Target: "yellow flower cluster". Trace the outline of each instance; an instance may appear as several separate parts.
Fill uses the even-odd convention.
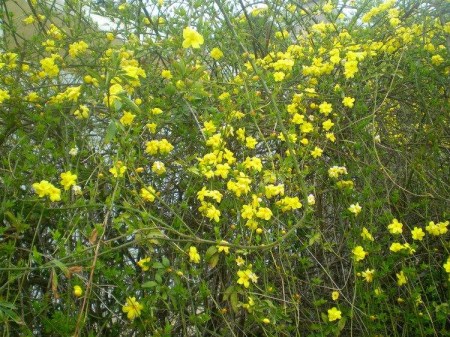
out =
[[[159,152],[161,154],[167,154],[171,152],[173,150],[174,146],[164,138],[165,139],[157,140],[152,140],[147,142],[145,152],[151,155],[155,155]]]
[[[52,184],[45,180],[40,181],[42,182],[37,183],[33,183],[32,186],[36,193],[41,198],[46,197],[44,196],[49,196],[50,200],[53,201],[60,201],[61,199],[61,190],[57,188]]]

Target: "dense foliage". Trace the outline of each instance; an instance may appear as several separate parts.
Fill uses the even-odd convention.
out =
[[[161,0],[96,1],[9,0],[0,4],[3,32],[0,53],[0,332],[8,336],[450,336],[449,278],[450,160],[449,57],[450,43],[449,2],[435,0],[275,1],[183,1]]]

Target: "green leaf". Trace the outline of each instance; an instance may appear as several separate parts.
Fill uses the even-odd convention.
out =
[[[218,250],[216,246],[210,246],[207,250],[205,254],[205,258],[208,262],[210,259],[210,258],[216,254]]]
[[[208,262],[209,266],[211,269],[215,267],[218,263],[220,258],[220,255],[218,254],[213,255],[211,258],[210,258]]]
[[[105,136],[104,141],[105,144],[109,144],[114,138],[116,134],[118,129],[117,124],[115,120],[111,120],[111,121],[107,128]]]
[[[166,268],[170,266],[170,262],[168,258],[164,256],[163,258],[162,256],[162,263],[165,268],[166,266]]]
[[[159,284],[161,284],[163,282],[161,274],[157,273],[155,276],[155,281]]]
[[[230,303],[233,311],[236,313],[238,312],[239,301],[238,300],[238,296],[237,292],[232,292],[230,296]]]
[[[153,281],[148,281],[144,283],[140,286],[143,288],[152,288],[157,286],[158,284],[157,282]]]
[[[124,102],[124,105],[135,113],[139,115],[143,114],[142,113],[141,109],[127,96],[125,95],[120,95],[121,100]]]
[[[69,277],[70,273],[66,265],[60,261],[56,259],[54,259],[49,262],[54,265],[60,269],[64,274],[67,277]]]
[[[158,262],[154,262],[152,266],[152,268],[157,269],[164,269],[165,267],[162,263]]]

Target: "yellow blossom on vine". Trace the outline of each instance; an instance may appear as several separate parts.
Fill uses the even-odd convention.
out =
[[[204,43],[204,39],[202,35],[200,34],[195,30],[189,27],[185,27],[183,31],[183,37],[184,39],[182,44],[183,48],[191,48],[189,47],[196,48],[200,48],[200,46]]]
[[[61,199],[61,190],[57,188],[52,184],[45,180],[43,180],[39,183],[33,183],[32,186],[36,193],[41,198],[46,197],[44,196],[49,196],[50,200],[54,202],[55,201],[60,201]]]
[[[245,269],[247,270],[240,270],[237,272],[238,278],[239,276],[237,283],[242,285],[246,288],[248,288],[250,286],[250,282],[255,283],[257,283],[258,277],[249,269]]]
[[[71,171],[67,171],[60,174],[61,180],[60,182],[61,184],[64,188],[64,190],[69,190],[71,186],[76,184],[77,175],[71,173]]]
[[[355,214],[356,217],[360,212],[361,212],[362,208],[359,204],[360,203],[355,203],[357,204],[351,204],[348,209],[351,213]]]
[[[217,245],[218,252],[221,253],[219,252],[224,252],[225,254],[229,254],[229,251],[230,247],[226,245],[223,244],[228,244],[228,242],[223,240],[222,240],[219,245]]]
[[[340,310],[339,310],[335,307],[330,308],[332,309],[328,309],[328,319],[330,322],[333,321],[338,320],[342,318],[341,315],[342,314]]]
[[[137,301],[135,297],[128,297],[126,301],[126,303],[122,308],[123,313],[127,313],[127,317],[129,320],[133,320],[141,315],[141,311],[144,307]]]
[[[332,109],[332,104],[331,104],[327,102],[322,102],[319,106],[319,111],[326,116],[327,116],[331,113],[333,108]]]
[[[280,207],[281,207],[282,212],[286,212],[286,211],[298,209],[302,207],[302,203],[300,201],[298,197],[284,197],[284,198],[276,202],[276,205]]]
[[[249,136],[245,138],[246,143],[246,147],[250,149],[254,149],[256,147],[257,141],[256,139],[250,136]]]
[[[83,41],[78,41],[80,42],[75,42],[69,45],[69,54],[71,57],[75,57],[81,54],[87,50],[89,46],[88,45],[87,43]]]
[[[152,202],[155,200],[156,193],[155,189],[151,186],[148,186],[144,188],[141,188],[140,192],[140,196],[145,200],[143,201]]]
[[[75,285],[73,288],[73,292],[74,296],[79,297],[81,297],[83,293],[83,289],[79,285]]]
[[[313,157],[313,158],[317,158],[322,156],[323,150],[320,148],[316,146],[311,152],[310,152]]]
[[[137,116],[131,113],[132,112],[125,111],[123,115],[119,120],[122,125],[127,126],[131,125],[132,124],[134,119]]]
[[[361,273],[361,275],[365,280],[365,281],[369,283],[373,281],[373,279],[375,271],[374,269],[367,269]]]
[[[137,264],[142,270],[143,271],[147,271],[151,268],[150,267],[149,263],[151,259],[150,257],[145,257],[147,258],[140,259],[137,263]]]
[[[361,233],[361,237],[366,240],[373,241],[374,241],[374,237],[372,235],[365,226],[364,228],[363,226],[363,229]]]
[[[326,121],[322,123],[322,127],[325,131],[329,131],[334,125],[334,123],[329,119],[327,120]]]
[[[339,294],[340,295],[338,291],[333,291],[331,296],[333,301],[335,301],[339,298]]]
[[[342,103],[345,106],[349,108],[352,108],[354,105],[355,98],[349,97],[348,98],[347,96],[343,98]]]
[[[165,164],[159,161],[155,161],[152,166],[152,172],[157,173],[155,174],[161,175],[165,173],[166,171]]]
[[[189,246],[189,254],[190,262],[196,263],[196,264],[200,263],[201,258],[198,252],[196,247],[195,246],[191,246],[190,248]]]
[[[403,271],[399,271],[401,272],[396,274],[397,280],[398,287],[399,286],[401,286],[407,283],[408,278],[405,276]]]
[[[118,161],[113,167],[109,169],[109,171],[115,178],[119,178],[123,177],[125,172],[127,169],[127,167],[120,161]]]
[[[161,76],[164,78],[169,80],[173,78],[173,76],[170,70],[164,69],[163,71],[162,69]]]
[[[425,234],[422,228],[416,227],[415,226],[411,232],[411,233],[413,240],[415,240],[422,241]]]
[[[360,261],[365,259],[366,255],[368,255],[368,253],[366,252],[362,246],[356,246],[352,251],[353,254],[356,261]]]
[[[223,53],[219,48],[216,47],[211,50],[210,55],[213,59],[217,61],[218,60],[222,58],[224,54]]]
[[[403,232],[402,227],[403,229],[403,224],[399,222],[398,221],[398,220],[394,218],[391,224],[388,225],[388,229],[391,234],[400,234]]]
[[[259,207],[256,213],[256,217],[266,220],[270,220],[273,214],[271,210],[269,208],[265,207]]]
[[[10,96],[7,90],[4,90],[0,89],[0,104],[4,102],[5,100],[10,99]]]

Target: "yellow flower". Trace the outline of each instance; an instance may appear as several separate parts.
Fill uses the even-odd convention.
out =
[[[388,225],[389,232],[392,234],[401,234],[402,232],[402,230],[403,224],[399,222],[398,221],[397,219],[393,219],[392,223]]]
[[[201,46],[204,42],[204,37],[200,34],[195,30],[189,27],[186,27],[183,31],[183,36],[184,40],[182,44],[183,48],[191,48],[189,47],[196,48],[200,48],[200,44]]]
[[[26,18],[22,20],[25,25],[27,25],[31,24],[35,22],[35,18],[31,15]]]
[[[52,184],[45,180],[43,180],[39,183],[34,183],[32,186],[35,191],[38,195],[38,196],[42,198],[42,197],[49,196],[50,200],[54,202],[55,201],[60,201],[61,199],[61,190],[57,188]]]
[[[356,72],[357,74],[358,70],[358,61],[354,60],[349,60],[345,62],[344,67],[344,74],[346,78],[353,78]]]
[[[262,322],[265,324],[270,324],[270,319],[266,318],[265,318],[261,320],[263,321]]]
[[[323,12],[326,13],[331,13],[331,12],[334,8],[332,3],[328,2],[322,7]]]
[[[89,116],[89,108],[85,105],[80,105],[78,109],[74,111],[73,115],[74,115],[76,119],[87,119]]]
[[[437,66],[441,64],[443,61],[444,63],[444,59],[441,55],[437,54],[438,55],[433,55],[431,58],[432,65],[433,64]]]
[[[321,157],[323,152],[324,151],[320,148],[316,146],[317,147],[313,148],[315,149],[310,152],[313,157],[316,158]]]
[[[143,305],[142,305],[137,301],[135,297],[128,297],[126,301],[126,303],[122,308],[123,313],[127,313],[127,317],[129,320],[133,320],[141,315],[141,310],[143,309]]]
[[[269,208],[265,207],[260,207],[256,213],[256,216],[259,218],[266,220],[270,220],[273,214],[271,210]]]
[[[438,236],[447,233],[448,230],[447,227],[449,225],[449,221],[443,222],[436,224],[432,221],[430,221],[428,226],[425,227],[426,231],[430,234],[434,236]]]
[[[71,171],[67,171],[60,174],[61,179],[60,183],[64,188],[64,190],[69,190],[71,186],[76,184],[77,175],[72,174]]]
[[[276,72],[273,74],[275,82],[279,82],[283,80],[285,78],[285,74],[282,72]]]
[[[302,203],[300,201],[298,197],[284,197],[284,198],[276,202],[276,205],[280,207],[281,207],[282,211],[285,212],[289,210],[291,210],[298,209],[302,207]]]
[[[238,256],[235,260],[236,264],[239,266],[240,266],[244,265],[245,261],[244,260],[241,256]]]
[[[144,258],[138,261],[137,264],[142,270],[143,271],[148,271],[150,268],[149,261],[150,263],[151,258],[149,257],[145,258]]]
[[[332,111],[332,104],[331,104],[327,102],[324,102],[319,105],[319,109],[320,113],[325,114],[323,115],[328,116]]]
[[[374,269],[366,269],[366,271],[363,271],[361,274],[361,276],[365,278],[365,281],[369,283],[373,281],[373,278],[375,271]]]
[[[362,246],[356,246],[352,251],[352,252],[354,256],[356,261],[359,261],[364,260],[364,259],[368,254],[364,249]]]
[[[156,115],[162,114],[163,112],[163,110],[159,108],[154,108],[151,110],[151,114]]]
[[[329,131],[334,125],[334,123],[329,119],[327,120],[326,121],[322,123],[322,126],[325,131]]]
[[[449,257],[446,262],[443,266],[446,272],[450,274],[450,257]]]
[[[157,161],[153,163],[152,167],[152,171],[157,174],[160,175],[164,174],[166,171],[166,169],[164,163],[160,162],[161,161]]]
[[[189,249],[189,254],[190,262],[197,263],[197,264],[201,262],[200,261],[201,258],[198,252],[196,247],[195,246],[191,246]]]
[[[330,322],[333,321],[338,320],[342,318],[341,315],[341,311],[339,310],[335,307],[328,309],[328,319]]]
[[[3,90],[0,89],[0,104],[4,102],[2,101],[9,99],[10,97],[9,93],[7,92],[9,91]]]
[[[130,112],[126,111],[120,119],[120,123],[125,126],[128,126],[132,124],[134,119],[137,116]]]
[[[59,73],[59,68],[54,62],[54,58],[52,57],[48,57],[41,60],[40,61],[42,71],[40,74],[41,77],[46,77],[44,76],[51,77],[56,77]]]
[[[167,69],[163,70],[162,69],[161,75],[163,78],[168,79],[168,80],[172,78],[173,76],[170,70],[165,70]]]
[[[342,101],[343,105],[349,108],[351,108],[355,105],[354,104],[355,99],[351,97],[347,97],[346,95]]]
[[[237,273],[237,274],[239,277],[237,283],[242,285],[246,288],[248,288],[250,284],[250,281],[254,283],[256,283],[258,278],[250,269],[248,269],[244,271],[239,270]]]
[[[218,60],[222,58],[224,54],[223,53],[219,48],[216,47],[212,49],[210,55],[214,60]]]
[[[73,288],[73,292],[74,296],[78,297],[82,296],[83,292],[82,288],[78,285],[75,285]]]
[[[230,253],[229,252],[230,247],[229,246],[225,246],[222,244],[228,244],[228,242],[223,240],[222,240],[218,246],[217,244],[217,248],[219,253],[223,251],[226,254]]]
[[[109,169],[109,171],[115,178],[119,178],[123,177],[125,172],[127,169],[127,167],[123,165],[124,164],[120,161],[118,161],[113,167]]]
[[[315,196],[313,194],[309,194],[307,197],[308,206],[309,205],[315,205],[316,201],[315,200]]]
[[[390,247],[390,251],[397,252],[403,250],[405,248],[401,243],[395,242],[393,243],[392,243]]]
[[[151,186],[149,186],[145,188],[141,188],[140,192],[140,196],[145,200],[143,201],[152,202],[155,200],[156,193],[155,189]]]
[[[246,147],[250,149],[254,149],[256,147],[257,141],[256,139],[250,136],[249,136],[245,138],[246,143]]]
[[[147,129],[153,134],[156,133],[157,124],[155,123],[149,123],[147,124],[146,125]]]
[[[397,280],[397,282],[398,286],[402,286],[402,285],[406,284],[408,279],[407,278],[404,274],[402,270],[401,272],[396,274]]]
[[[353,204],[349,206],[348,210],[356,216],[361,212],[362,208],[359,204],[360,203],[355,203],[357,204]]]
[[[416,227],[415,226],[411,232],[413,240],[415,240],[422,241],[425,234],[422,228]]]
[[[340,295],[338,291],[333,291],[331,296],[333,301],[335,301],[339,298],[339,294]]]
[[[365,226],[364,228],[363,226],[363,229],[361,233],[361,237],[364,239],[371,241],[374,241],[374,239],[372,235]]]
[[[69,54],[71,57],[75,57],[81,54],[87,50],[88,48],[89,47],[87,43],[83,41],[79,41],[79,42],[72,43],[69,47]]]

